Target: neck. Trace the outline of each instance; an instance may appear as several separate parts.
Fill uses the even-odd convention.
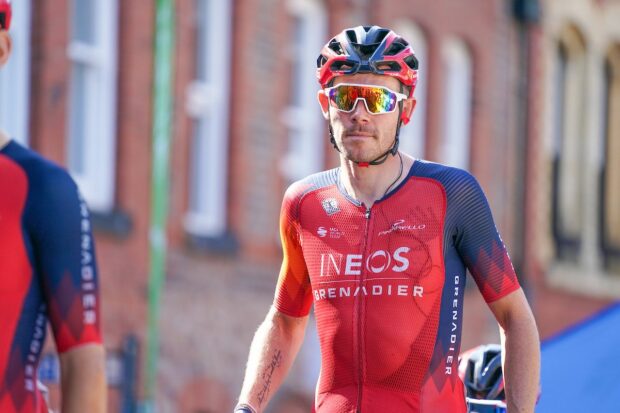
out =
[[[373,165],[366,167],[360,167],[355,163],[346,159],[341,154],[341,179],[348,194],[369,208],[378,200],[382,198],[388,190],[392,190],[405,179],[410,168],[413,163],[413,159],[407,155],[400,153],[395,156],[390,155],[388,159],[383,163],[379,165]],[[401,171],[401,158],[402,160],[402,174]]]
[[[4,132],[0,130],[0,149],[4,148],[8,143],[9,143],[10,139]]]

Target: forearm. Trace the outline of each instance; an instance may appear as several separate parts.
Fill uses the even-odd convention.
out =
[[[102,413],[106,412],[107,390],[105,375],[105,352],[102,345],[94,344],[88,344],[61,355],[61,381],[62,413],[79,413],[83,412]]]
[[[539,338],[533,316],[525,317],[509,320],[506,329],[501,329],[501,337],[505,358],[503,366],[508,413],[533,413],[539,390],[540,368],[540,347]]]
[[[269,312],[265,320],[259,327],[251,344],[244,381],[238,403],[247,403],[259,412],[263,411],[271,397],[280,386],[294,361],[303,340],[307,317],[297,319],[282,315],[272,308]]]

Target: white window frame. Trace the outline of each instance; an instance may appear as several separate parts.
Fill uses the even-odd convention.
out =
[[[81,108],[86,115],[85,124],[86,133],[82,137],[72,136],[71,127],[68,127],[68,154],[72,139],[83,138],[83,159],[84,171],[72,171],[70,155],[68,155],[69,170],[79,186],[91,209],[104,213],[112,211],[115,201],[117,109],[117,87],[118,13],[118,0],[107,0],[103,1],[94,1],[95,12],[91,23],[94,27],[94,45],[71,39],[69,43],[67,53],[73,65],[82,64],[88,66],[87,83],[86,108]],[[68,126],[77,109],[69,98]]]
[[[27,144],[29,139],[30,87],[30,49],[31,27],[31,0],[20,0],[13,3],[13,12],[10,33],[13,43],[12,55],[7,64],[0,72],[0,125],[12,138],[23,144]]]
[[[554,49],[563,44],[568,52],[566,88],[562,110],[570,118],[562,120],[558,115],[558,85],[553,83],[558,70],[559,58],[550,59],[546,77],[548,81],[548,98],[546,112],[550,115],[547,133],[547,150],[551,159],[556,155],[558,139],[555,135],[560,125],[572,129],[562,134],[577,133],[569,139],[579,139],[577,147],[572,149],[574,158],[577,154],[582,161],[578,167],[581,169],[578,198],[564,200],[568,204],[579,201],[582,205],[578,208],[568,205],[572,209],[564,215],[569,219],[573,219],[579,223],[580,246],[574,253],[574,259],[563,259],[552,253],[555,242],[552,236],[547,239],[549,249],[549,269],[545,278],[551,286],[601,298],[617,298],[620,294],[620,281],[615,273],[611,273],[605,268],[603,253],[600,247],[601,215],[599,175],[604,155],[602,151],[605,127],[605,118],[603,114],[605,107],[603,96],[605,92],[603,64],[605,60],[602,49],[587,40],[581,27],[566,25],[558,32],[557,41],[550,42],[546,51],[549,56],[553,56]],[[577,107],[575,100],[584,101]]]
[[[399,147],[405,152],[419,159],[425,158],[426,142],[427,97],[428,85],[428,50],[426,38],[423,31],[418,26],[412,22],[407,20],[398,20],[394,26],[395,31],[409,42],[413,49],[419,62],[418,75],[418,81],[414,93],[414,97],[417,102],[409,124],[402,127],[400,134],[400,142]]]
[[[202,161],[197,165],[190,164],[190,180],[201,184],[190,183],[190,202],[184,221],[186,231],[193,235],[209,237],[225,236],[228,226],[228,174],[230,65],[224,62],[230,62],[232,23],[231,2],[226,1],[202,0],[207,1],[206,18],[202,20],[206,23],[205,38],[198,40],[197,45],[203,44],[207,47],[205,58],[208,66],[207,79],[196,79],[189,84],[186,93],[186,112],[193,121],[195,126],[204,132],[194,137],[204,140],[197,147],[197,157]],[[198,188],[195,194],[191,188]]]
[[[610,171],[608,169],[605,173],[617,174],[619,165],[616,161],[619,159],[620,151],[616,149],[620,143],[618,140],[620,129],[619,119],[612,115],[614,109],[620,108],[620,46],[615,46],[610,48],[603,61],[603,77],[601,96],[603,100],[601,113],[602,117],[601,124],[602,137],[601,142],[600,163],[599,168],[617,168]],[[603,225],[611,224],[615,229],[619,223],[617,213],[609,220],[607,214],[612,210],[612,200],[617,202],[619,199],[617,194],[612,198],[608,191],[610,183],[606,181],[606,185],[602,188],[605,202],[600,210],[603,215],[601,221]],[[617,242],[618,234],[612,234],[613,239],[612,242]],[[603,227],[598,229],[603,232]],[[614,244],[614,249],[619,245]],[[606,149],[607,153],[602,152]]]
[[[470,170],[471,135],[473,80],[473,60],[468,47],[460,38],[449,37],[442,46],[442,55],[444,66],[444,89],[443,93],[444,101],[443,136],[440,151],[441,162],[466,170]]]
[[[316,59],[325,41],[327,34],[327,13],[321,1],[315,0],[287,0],[286,5],[289,14],[293,17],[307,22],[302,26],[306,29],[302,34],[302,42],[289,50],[290,58],[295,60],[296,64],[292,65],[293,69],[300,68],[299,72],[292,79],[299,79],[299,83],[295,87],[300,96],[298,106],[291,102],[282,115],[282,121],[287,126],[289,143],[287,151],[281,162],[280,167],[283,177],[289,181],[295,181],[322,169],[324,165],[325,143],[323,120],[317,98],[318,84],[316,78]]]
[[[587,118],[585,114],[585,102],[587,75],[587,59],[585,45],[576,46],[577,40],[574,45],[566,45],[567,52],[566,71],[563,88],[564,92],[563,102],[556,102],[563,111],[561,130],[563,136],[556,143],[556,148],[562,159],[561,164],[559,188],[560,186],[559,209],[560,218],[565,230],[573,236],[583,240],[582,235],[585,221],[583,195],[587,180],[582,172],[589,169],[588,158],[583,156],[587,149],[584,140]]]

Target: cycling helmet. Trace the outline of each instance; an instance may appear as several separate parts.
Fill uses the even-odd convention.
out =
[[[463,354],[460,361],[459,371],[467,392],[467,397],[473,399],[496,400],[505,400],[504,385],[502,370],[501,349],[500,345],[496,344],[489,344],[479,346]]]
[[[359,26],[345,29],[330,40],[322,49],[317,61],[317,78],[322,88],[330,87],[335,77],[345,75],[352,75],[358,73],[371,73],[396,77],[404,86],[408,87],[408,97],[412,98],[417,81],[418,62],[413,50],[407,41],[391,30],[377,26]],[[402,100],[399,104],[399,119],[393,144],[386,152],[369,162],[356,162],[359,166],[378,165],[386,161],[390,154],[395,156],[398,151],[401,123],[409,123],[409,117],[403,113]],[[335,149],[341,151],[338,147],[330,123],[329,128],[330,140]]]
[[[328,87],[336,76],[360,73],[373,73],[395,77],[404,85],[409,87],[409,97],[413,96],[413,92],[417,81],[418,61],[413,50],[407,41],[391,30],[377,26],[359,26],[346,29],[331,39],[322,49],[317,61],[317,78],[323,88]]]
[[[11,0],[0,0],[0,29],[5,30],[9,30],[11,21],[12,11],[11,4]]]

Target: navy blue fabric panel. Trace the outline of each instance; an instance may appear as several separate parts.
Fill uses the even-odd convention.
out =
[[[35,271],[34,283],[39,284],[40,292],[33,289],[33,294],[42,294],[46,309],[52,328],[58,351],[63,352],[76,345],[86,342],[100,342],[98,280],[94,244],[88,210],[79,193],[77,186],[66,171],[29,150],[11,142],[4,152],[23,168],[28,177],[29,191],[23,218],[23,226],[30,244],[28,248],[32,256],[32,264]]]
[[[491,302],[502,297],[518,288],[518,282],[511,262],[503,242],[496,227],[486,196],[475,178],[466,171],[433,163],[420,161],[416,163],[415,174],[435,179],[441,182],[445,187],[448,204],[444,232],[444,254],[450,248],[455,248],[472,275],[486,301]]]
[[[446,193],[447,207],[444,225],[443,246],[445,279],[442,296],[438,333],[429,371],[434,372],[432,378],[439,389],[449,377],[454,387],[459,354],[462,330],[464,289],[466,284],[466,272],[468,268],[487,303],[493,301],[515,290],[518,286],[517,280],[503,243],[496,228],[487,199],[475,178],[468,172],[460,169],[424,161],[416,161],[410,173],[411,176],[434,179],[441,183]]]

